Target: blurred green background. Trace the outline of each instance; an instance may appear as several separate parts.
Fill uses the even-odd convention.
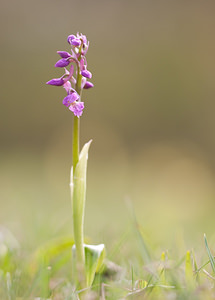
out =
[[[215,139],[214,134],[215,122],[214,113],[215,79],[214,75],[215,65],[215,1],[132,1],[120,0],[100,1],[12,0],[2,2],[0,13],[1,49],[1,122],[0,179],[1,185],[0,208],[0,223],[12,230],[22,243],[35,246],[56,235],[72,232],[69,183],[69,174],[72,161],[71,145],[72,141],[72,113],[61,104],[66,92],[61,88],[47,86],[45,82],[62,74],[62,70],[55,69],[54,65],[58,58],[56,50],[70,51],[66,39],[69,34],[74,34],[78,31],[86,34],[91,43],[87,56],[89,69],[93,74],[95,88],[84,92],[85,109],[81,121],[81,145],[93,138],[89,156],[86,216],[86,233],[95,242],[113,243],[127,230],[130,220],[128,202],[133,202],[138,220],[148,236],[165,247],[170,247],[177,237],[182,236],[185,240],[202,242],[203,231],[212,236],[214,229],[215,189]]]

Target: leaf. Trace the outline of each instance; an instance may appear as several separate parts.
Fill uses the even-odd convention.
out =
[[[80,190],[84,188],[84,184],[86,190],[86,175],[87,167],[88,153],[90,145],[92,141],[91,139],[89,142],[84,145],[80,153],[79,157],[79,161],[76,167],[74,179],[73,176],[73,167],[71,168],[70,181],[70,187],[72,200],[73,202],[73,196],[75,191],[74,187],[75,185],[75,181],[80,183],[80,187],[79,188]]]
[[[85,265],[86,279],[87,287],[90,287],[92,284],[96,273],[99,273],[103,264],[104,259],[105,255],[105,248],[104,244],[94,245],[86,245],[85,243],[84,247],[85,253]]]
[[[73,219],[74,231],[75,241],[77,249],[77,256],[84,256],[83,241],[83,236],[84,214],[85,207],[86,191],[86,179],[87,167],[88,151],[92,140],[89,141],[89,142],[84,145],[81,152],[79,156],[79,161],[75,168],[74,177],[73,176],[73,167],[71,170],[70,186],[71,190],[71,195],[73,211]]]
[[[204,233],[204,238],[206,249],[207,250],[210,262],[214,275],[215,273],[215,261],[213,255],[212,255],[208,245],[206,236]]]

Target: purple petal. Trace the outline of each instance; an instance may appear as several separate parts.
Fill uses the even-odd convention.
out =
[[[74,66],[72,64],[70,68],[68,80],[70,80],[73,75],[74,70]]]
[[[81,44],[81,43],[80,39],[75,38],[75,40],[74,38],[71,42],[71,45],[76,46],[80,46]]]
[[[80,117],[82,115],[84,107],[84,102],[77,102],[73,103],[72,105],[70,105],[69,109],[73,112],[75,116]]]
[[[62,86],[64,84],[64,80],[61,78],[55,78],[57,79],[53,79],[47,82],[46,84],[51,85],[58,86]]]
[[[88,44],[83,44],[83,47],[81,53],[82,55],[86,55],[87,51],[88,51],[89,43],[88,41]]]
[[[69,52],[63,51],[57,51],[57,52],[61,57],[62,58],[67,58],[71,57],[71,54],[67,53]]]
[[[83,89],[86,83],[87,80],[88,79],[82,76],[81,83],[81,89]]]
[[[78,37],[83,41],[83,43],[82,52],[81,50],[82,55],[86,55],[87,51],[88,51],[89,43],[87,40],[86,36],[82,34]]]
[[[71,79],[70,79],[72,84],[75,85],[76,85],[76,81],[77,82],[75,78],[72,76]]]
[[[81,75],[87,78],[92,78],[92,73],[91,72],[87,70],[83,70],[82,72],[81,70]]]
[[[70,81],[66,81],[68,82],[65,82],[63,86],[65,89],[67,93],[69,93],[71,89],[71,85]]]
[[[87,39],[86,36],[81,33],[81,39],[84,41],[82,42],[86,44],[87,43]]]
[[[74,35],[69,35],[67,39],[67,41],[70,45],[72,41],[72,40],[76,38],[76,36]]]
[[[59,60],[55,65],[55,67],[65,67],[69,65],[70,63],[70,61],[66,59],[63,58]]]
[[[94,87],[94,84],[88,81],[87,81],[84,86],[84,89],[88,89]]]
[[[77,92],[73,92],[71,95],[71,98],[72,102],[79,100],[80,97],[79,96]]]
[[[73,102],[78,100],[79,99],[79,95],[75,92],[71,93],[73,94],[70,94],[64,98],[62,102],[65,106],[69,107]]]
[[[85,59],[81,58],[80,63],[80,70],[83,70],[84,68],[84,60]]]
[[[70,104],[71,106],[69,99],[69,94],[68,96],[64,98],[62,102],[63,104],[64,105],[68,107],[69,107]]]

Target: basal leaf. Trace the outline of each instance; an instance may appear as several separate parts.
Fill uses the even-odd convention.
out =
[[[70,183],[72,200],[73,212],[74,229],[75,239],[76,240],[83,236],[81,231],[83,230],[84,214],[85,203],[86,193],[86,178],[87,166],[88,152],[91,141],[89,141],[89,142],[85,144],[79,156],[79,161],[77,165],[74,174],[74,178],[73,175],[73,170],[71,170],[71,181]]]
[[[95,275],[101,268],[104,260],[105,254],[105,248],[104,244],[94,245],[86,245],[85,243],[84,247],[85,251],[85,266],[86,278],[87,286],[89,287],[92,285]]]

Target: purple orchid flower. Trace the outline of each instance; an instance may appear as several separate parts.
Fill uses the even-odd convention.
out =
[[[63,104],[68,107],[74,102],[80,99],[79,95],[75,92],[72,93],[66,96],[63,100]]]
[[[73,112],[75,116],[80,117],[82,115],[84,107],[84,102],[76,102],[72,103],[69,107],[69,109]]]
[[[80,102],[78,101],[80,98],[78,94],[74,91],[72,91],[70,90],[68,95],[63,99],[62,103],[67,107],[73,112],[75,116],[80,117],[82,115],[84,107],[84,102]],[[68,87],[69,89],[69,84],[67,83],[66,83]],[[66,90],[66,87],[65,88]]]

